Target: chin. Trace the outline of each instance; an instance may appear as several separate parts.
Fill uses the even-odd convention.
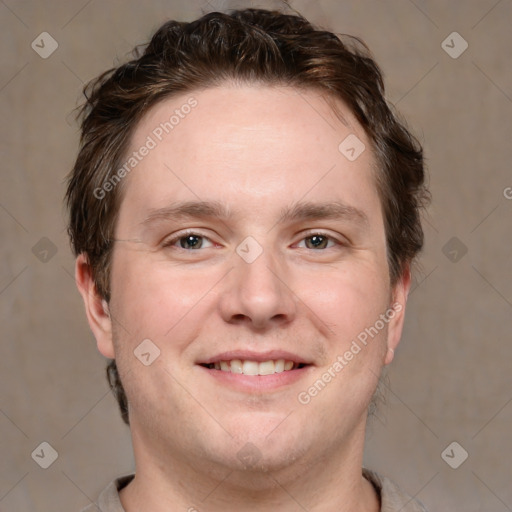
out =
[[[276,422],[271,429],[266,423],[261,424],[253,420],[252,425],[246,425],[240,424],[235,435],[218,455],[223,459],[223,463],[231,470],[239,473],[241,477],[249,475],[253,478],[259,474],[280,472],[300,462],[305,456],[309,445],[303,431],[300,436],[298,431],[292,427],[284,428],[284,425],[279,425],[276,429]]]

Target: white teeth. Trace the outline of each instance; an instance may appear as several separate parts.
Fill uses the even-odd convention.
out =
[[[258,375],[259,371],[259,366],[258,362],[252,361],[244,361],[243,364],[242,370],[244,375]]]
[[[275,362],[274,369],[275,373],[280,373],[284,371],[285,363],[284,359],[280,359],[276,361]]]
[[[275,373],[275,365],[274,361],[271,360],[269,361],[259,363],[259,372],[258,370],[259,375],[270,375]]]
[[[243,360],[245,361],[234,359],[236,360],[215,362],[213,367],[217,370],[234,373],[254,376],[261,375],[271,375],[275,373],[292,370],[294,366],[294,362],[289,360],[280,359],[276,360],[270,360],[261,362],[249,360]]]
[[[243,372],[242,365],[242,361],[240,360],[232,360],[231,363],[230,369],[231,373],[235,373],[242,374]],[[226,363],[229,365],[229,362]]]

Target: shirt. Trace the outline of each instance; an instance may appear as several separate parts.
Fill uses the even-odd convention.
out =
[[[370,481],[380,496],[381,504],[381,512],[427,512],[427,509],[419,502],[401,491],[396,484],[389,479],[364,468],[363,473],[366,479]],[[92,504],[82,510],[82,512],[120,512],[125,512],[119,497],[119,491],[129,483],[133,479],[134,475],[129,475],[117,479],[110,483],[104,491],[100,494],[97,505]]]

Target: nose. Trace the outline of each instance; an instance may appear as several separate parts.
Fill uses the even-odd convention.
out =
[[[233,324],[246,324],[253,329],[264,330],[292,322],[296,314],[297,301],[289,282],[287,283],[285,268],[282,262],[278,262],[264,251],[256,260],[250,263],[245,261],[236,254],[234,255],[235,267],[229,274],[224,283],[224,288],[220,296],[219,304],[221,315],[226,322]]]

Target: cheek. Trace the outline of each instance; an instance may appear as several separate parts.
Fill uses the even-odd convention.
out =
[[[312,309],[329,329],[330,336],[334,342],[343,344],[355,338],[360,333],[372,326],[388,308],[390,296],[390,287],[385,273],[368,265],[358,265],[345,269],[338,269],[331,272],[320,272],[316,275],[311,275],[307,280],[303,280],[298,295],[304,303]]]
[[[120,324],[124,325],[132,338],[139,339],[149,338],[165,343],[167,339],[173,338],[173,344],[180,341],[175,336],[177,331],[182,331],[184,327],[195,329],[198,324],[193,319],[204,314],[204,307],[208,304],[207,295],[215,281],[215,275],[210,271],[187,272],[167,262],[159,261],[150,254],[146,255],[129,251],[119,252],[112,274],[112,300],[113,310]]]

